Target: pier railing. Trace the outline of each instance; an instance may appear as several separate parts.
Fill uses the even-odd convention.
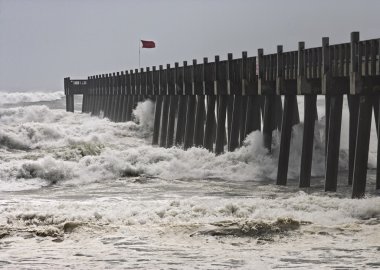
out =
[[[299,187],[310,187],[315,119],[318,119],[316,103],[318,95],[325,95],[326,128],[325,132],[326,156],[325,191],[336,191],[337,187],[343,96],[347,95],[349,106],[349,167],[348,184],[352,186],[352,196],[356,198],[364,196],[366,184],[369,143],[372,113],[373,108],[378,130],[380,79],[380,39],[360,41],[358,32],[353,32],[349,43],[330,45],[328,38],[322,38],[322,47],[306,49],[304,42],[299,42],[297,51],[283,52],[283,46],[277,46],[277,53],[265,55],[263,49],[258,50],[257,56],[249,57],[243,52],[241,58],[234,59],[230,53],[225,61],[216,56],[214,62],[210,62],[205,57],[202,64],[194,60],[190,66],[185,60],[181,66],[179,64],[156,67],[89,76],[87,80],[73,80],[65,78],[65,91],[68,111],[74,111],[73,95],[83,94],[82,112],[98,115],[102,112],[112,121],[128,121],[132,119],[132,112],[138,102],[149,98],[155,101],[154,129],[152,143],[162,147],[181,146],[186,149],[194,146],[203,147],[218,154],[224,153],[225,149],[232,151],[241,146],[247,134],[256,130],[262,130],[265,147],[271,152],[272,138],[272,131],[276,129],[281,130],[280,149],[278,163],[277,184],[286,186],[292,126],[300,122],[296,95],[304,95],[304,125]],[[380,169],[377,170],[376,188],[380,189]],[[378,168],[380,168],[380,151],[378,151]]]

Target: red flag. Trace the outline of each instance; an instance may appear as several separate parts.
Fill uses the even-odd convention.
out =
[[[141,40],[142,44],[142,48],[155,48],[155,43],[156,42],[152,41]]]

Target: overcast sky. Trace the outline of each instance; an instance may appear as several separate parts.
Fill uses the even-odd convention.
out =
[[[379,18],[380,0],[276,0],[229,0],[196,0],[192,1],[146,0],[0,0],[0,91],[55,91],[63,89],[63,78],[67,76],[74,78],[86,78],[91,75],[138,68],[138,48],[140,39],[155,40],[157,48],[153,49],[142,49],[141,54],[142,67],[193,60],[194,58],[200,61],[205,56],[212,60],[215,55],[220,55],[223,60],[230,51],[238,58],[243,50],[247,50],[250,57],[256,54],[258,48],[264,48],[264,52],[275,52],[276,45],[283,44],[285,50],[296,50],[298,41],[306,41],[306,47],[320,46],[322,36],[330,36],[330,44],[348,42],[352,31],[361,31],[361,39],[380,38]]]

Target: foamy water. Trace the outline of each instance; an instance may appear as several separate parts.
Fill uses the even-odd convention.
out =
[[[150,100],[139,104],[135,111],[135,122],[113,123],[109,120],[78,113],[67,113],[62,108],[65,100],[50,100],[45,105],[21,104],[22,98],[15,97],[16,103],[0,110],[0,266],[9,269],[113,268],[128,269],[195,269],[248,269],[301,268],[320,269],[343,268],[364,269],[380,267],[380,196],[374,189],[377,145],[376,132],[372,129],[367,195],[366,199],[350,200],[350,189],[347,185],[348,141],[348,111],[344,105],[338,193],[323,193],[324,157],[324,115],[323,100],[318,101],[319,120],[316,125],[311,188],[302,190],[297,189],[302,141],[302,123],[294,127],[289,168],[289,184],[286,188],[273,185],[276,176],[279,134],[274,132],[273,154],[268,154],[262,143],[262,136],[258,131],[247,136],[244,146],[234,152],[216,156],[204,149],[194,148],[184,151],[179,148],[164,149],[150,146],[154,105]],[[303,112],[303,102],[299,100],[301,119]],[[46,101],[45,96],[34,102]]]

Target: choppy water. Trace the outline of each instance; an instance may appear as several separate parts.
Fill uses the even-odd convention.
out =
[[[297,187],[302,138],[302,124],[294,127],[289,170],[289,184],[286,188],[273,185],[276,174],[278,147],[275,134],[273,155],[268,155],[262,144],[261,134],[257,132],[249,135],[243,147],[232,153],[216,156],[203,149],[195,148],[185,151],[177,148],[165,149],[150,146],[153,111],[153,104],[149,102],[141,103],[136,111],[137,122],[117,123],[80,113],[65,113],[64,102],[59,93],[40,93],[33,100],[29,94],[11,94],[1,93],[0,124],[0,267],[8,269],[108,269],[112,268],[127,269],[296,269],[380,269],[380,196],[374,189],[376,158],[376,132],[372,131],[367,194],[366,199],[350,200],[350,190],[347,186],[347,144],[348,112],[344,109],[338,193],[323,193],[324,155],[324,138],[323,101],[319,101],[320,120],[316,127],[312,187],[301,191]],[[299,100],[301,115],[303,103]]]

